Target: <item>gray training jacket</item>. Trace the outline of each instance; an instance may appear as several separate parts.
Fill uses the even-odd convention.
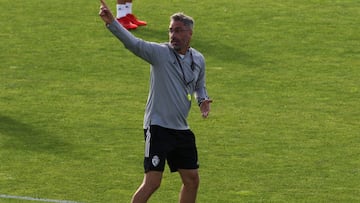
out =
[[[191,98],[193,94],[199,104],[203,99],[207,99],[208,97],[205,85],[205,61],[203,55],[195,49],[190,48],[183,59],[174,51],[168,43],[160,43],[148,42],[136,37],[114,20],[113,22],[107,25],[108,29],[122,42],[127,49],[150,64],[150,82],[149,91],[144,118],[144,129],[146,129],[151,125],[158,125],[167,128],[179,130],[186,130],[190,128],[187,122],[188,115],[191,105]]]

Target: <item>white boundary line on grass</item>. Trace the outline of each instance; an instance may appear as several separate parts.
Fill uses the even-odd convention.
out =
[[[0,194],[0,198],[10,199],[25,200],[32,201],[45,202],[62,203],[81,203],[79,202],[65,200],[61,200],[47,199],[37,198],[22,196],[17,196],[2,194]]]

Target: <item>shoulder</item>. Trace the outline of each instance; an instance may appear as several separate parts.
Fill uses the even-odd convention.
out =
[[[191,47],[190,49],[193,59],[195,62],[195,63],[204,65],[205,63],[205,58],[202,53],[195,49]]]
[[[170,54],[171,49],[168,44],[169,43],[163,42],[164,43],[151,42],[152,45],[155,46],[158,50],[159,51],[163,53],[165,52],[169,52]]]
[[[204,58],[203,54],[199,51],[196,49],[192,47],[190,49],[194,57],[197,57]]]

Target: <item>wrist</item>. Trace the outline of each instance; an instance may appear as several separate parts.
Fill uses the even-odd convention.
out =
[[[208,98],[199,98],[198,101],[198,106],[202,106],[201,105],[204,101],[210,99]]]

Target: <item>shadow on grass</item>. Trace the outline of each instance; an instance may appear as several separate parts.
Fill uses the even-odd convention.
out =
[[[6,116],[0,115],[0,133],[6,136],[5,142],[1,144],[6,148],[11,148],[17,150],[27,150],[44,153],[56,153],[54,154],[62,153],[66,153],[70,152],[72,148],[71,144],[64,141],[57,137],[48,134],[43,131],[36,129],[30,125],[16,120],[12,118]]]
[[[219,41],[211,40],[211,38],[204,39],[195,35],[192,40],[191,45],[196,49],[203,53],[206,58],[213,58],[220,63],[241,64],[247,66],[258,66],[265,62],[256,56],[241,50],[241,47],[228,45]],[[162,43],[163,42],[168,42],[168,34],[167,30],[161,31],[158,29],[153,29],[149,27],[141,28],[137,30],[131,31],[134,35],[146,41],[150,41]]]

